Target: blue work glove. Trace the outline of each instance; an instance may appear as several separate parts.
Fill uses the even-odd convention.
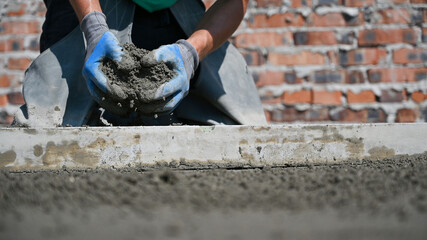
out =
[[[119,42],[112,32],[110,32],[107,24],[105,15],[101,12],[93,11],[85,16],[82,20],[80,27],[84,34],[87,44],[85,62],[82,72],[87,84],[90,93],[98,103],[103,103],[100,105],[116,105],[117,103],[109,102],[108,98],[103,96],[107,93],[111,92],[105,76],[98,68],[103,58],[106,57],[120,62],[123,53],[122,48],[119,44]]]
[[[148,62],[152,61],[157,62],[164,62],[173,69],[175,73],[175,77],[169,81],[163,84],[156,90],[151,103],[147,103],[141,110],[145,112],[149,111],[160,114],[173,111],[188,93],[189,89],[190,80],[194,75],[199,63],[199,59],[197,51],[190,43],[185,40],[179,40],[174,44],[166,45],[162,46],[146,55],[144,61]]]

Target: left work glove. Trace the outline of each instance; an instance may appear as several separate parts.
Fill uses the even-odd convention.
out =
[[[105,14],[95,11],[86,15],[83,19],[80,25],[85,37],[87,44],[85,62],[82,73],[86,80],[89,91],[98,103],[105,100],[102,99],[103,93],[108,93],[110,90],[105,76],[99,68],[99,65],[105,57],[118,61],[120,61],[123,53],[122,48],[119,44],[119,42],[112,32],[110,32],[107,24]]]
[[[162,46],[146,55],[145,62],[164,62],[173,69],[176,75],[169,81],[161,85],[156,91],[152,99],[153,103],[150,107],[150,103],[146,103],[148,109],[153,113],[167,113],[173,111],[187,94],[189,90],[190,80],[194,75],[199,63],[199,57],[195,48],[186,40],[179,40],[174,44],[166,45]],[[163,98],[165,101],[159,103]]]

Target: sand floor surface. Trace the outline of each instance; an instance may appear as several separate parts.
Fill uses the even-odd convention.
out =
[[[130,168],[126,169],[93,169],[79,170],[65,169],[49,171],[12,172],[5,170],[0,171],[0,239],[219,239],[390,239],[427,239],[427,154],[409,156],[402,156],[380,161],[355,161],[337,165],[305,165],[274,168],[269,167],[252,169],[211,169],[199,170]]]

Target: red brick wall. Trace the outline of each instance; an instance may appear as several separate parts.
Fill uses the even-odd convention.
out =
[[[43,2],[40,0],[12,0],[0,2],[0,126],[12,123],[14,113],[24,101],[21,91],[24,72],[34,58],[38,56],[39,52],[39,39],[41,31],[41,27],[44,19],[45,9]]]
[[[267,118],[273,123],[292,122],[322,122],[327,121],[350,122],[406,122],[427,121],[427,0],[252,0],[244,20],[231,40],[238,47],[248,63],[261,96]],[[205,1],[209,7],[215,1]]]
[[[272,123],[295,122],[404,122],[427,121],[427,0],[251,0],[244,20],[231,39],[246,59],[259,91],[268,120]],[[22,82],[25,69],[38,54],[40,33],[45,13],[44,5],[41,0],[0,1],[0,125],[8,124],[12,121],[14,112],[24,101],[21,92]],[[205,0],[207,7],[216,1]]]

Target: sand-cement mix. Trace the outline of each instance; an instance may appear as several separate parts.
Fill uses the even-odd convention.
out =
[[[120,62],[105,58],[98,67],[105,75],[108,83],[109,89],[108,93],[98,92],[103,100],[99,102],[101,106],[113,113],[121,115],[125,115],[135,111],[143,113],[149,113],[154,109],[149,109],[152,104],[148,104],[153,102],[153,97],[160,86],[174,77],[175,73],[171,70],[173,66],[169,66],[164,62],[155,62],[153,53],[145,49],[137,48],[133,43],[127,43],[123,45],[123,54]],[[159,99],[158,101],[165,101],[165,99]]]
[[[225,239],[282,239],[286,237],[328,239],[358,239],[398,239],[405,237],[416,239],[425,239],[427,232],[424,225],[427,221],[427,154],[409,156],[402,156],[380,161],[355,161],[337,165],[322,165],[292,166],[277,168],[195,170],[161,169],[106,169],[76,170],[64,169],[53,171],[11,172],[4,170],[0,172],[0,236],[29,236],[33,239],[59,238],[70,239],[83,236],[100,239],[116,236],[120,238],[137,239],[143,235],[153,239]]]

